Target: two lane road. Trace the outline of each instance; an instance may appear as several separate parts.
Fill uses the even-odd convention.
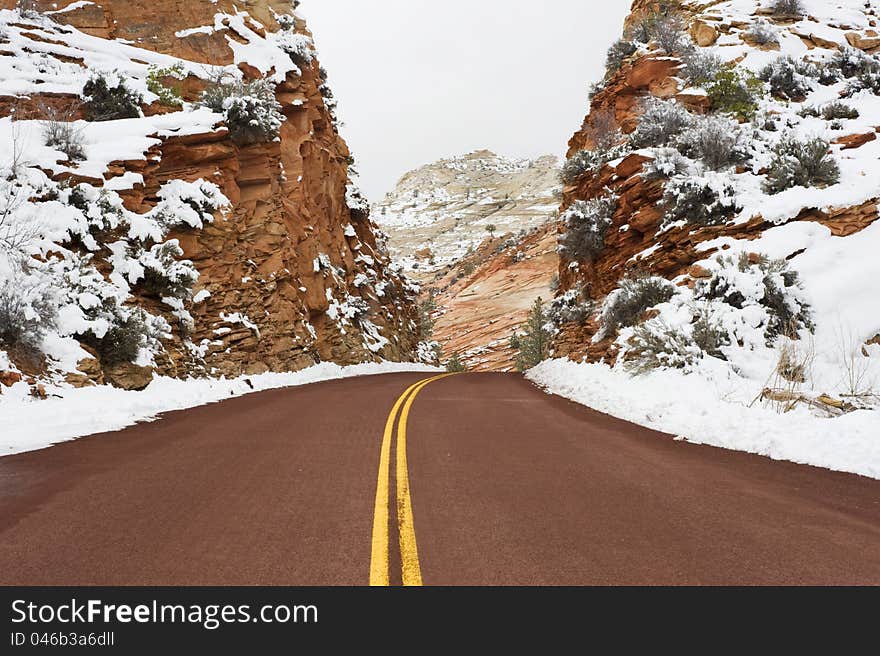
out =
[[[529,584],[880,584],[880,482],[682,442],[545,394],[517,375],[471,374],[443,377],[418,388],[425,375],[395,374],[351,379],[256,394],[164,416],[160,421],[59,445],[42,451],[0,458],[0,584],[204,585]]]

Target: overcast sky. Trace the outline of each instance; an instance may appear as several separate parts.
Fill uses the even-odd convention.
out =
[[[330,84],[340,103],[340,118],[345,124],[342,131],[360,165],[362,187],[372,202],[380,199],[406,171],[438,159],[485,147],[515,157],[533,157],[549,153],[561,155],[586,114],[588,86],[602,75],[606,48],[619,37],[631,0],[304,0],[301,8],[315,37],[321,62],[328,71]]]

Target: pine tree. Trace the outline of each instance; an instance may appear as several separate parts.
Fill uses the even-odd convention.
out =
[[[536,366],[547,358],[549,354],[552,335],[551,331],[547,329],[548,318],[544,308],[543,299],[537,298],[532,308],[527,321],[522,327],[524,334],[515,333],[511,339],[511,347],[517,351],[516,365],[519,371],[525,371]]]

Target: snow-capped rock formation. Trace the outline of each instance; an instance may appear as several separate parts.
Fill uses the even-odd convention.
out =
[[[388,234],[392,254],[416,277],[423,278],[453,265],[477,247],[493,233],[499,235],[530,230],[547,222],[558,208],[558,161],[553,155],[531,160],[514,160],[483,150],[424,166],[404,175],[390,194],[372,209],[375,219]]]
[[[551,314],[558,327],[555,355],[612,363],[634,373],[666,369],[700,373],[735,398],[744,393],[787,409],[798,407],[825,414],[838,414],[876,405],[880,371],[880,261],[875,255],[880,247],[880,139],[880,68],[877,3],[860,0],[736,0],[708,3],[635,1],[623,38],[609,52],[607,77],[594,88],[589,114],[572,141],[563,174],[566,183],[560,217],[560,292]]]
[[[417,339],[414,286],[393,266],[369,219],[369,209],[349,174],[350,152],[337,130],[332,96],[304,21],[290,0],[134,3],[127,0],[0,0],[0,371],[9,370],[9,381],[22,374],[80,385],[108,382],[133,389],[145,386],[154,372],[171,376],[248,374],[297,370],[321,360],[343,364],[411,358]]]

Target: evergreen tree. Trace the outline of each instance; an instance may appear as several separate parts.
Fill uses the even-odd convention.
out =
[[[528,320],[522,327],[524,334],[515,333],[511,339],[511,347],[517,351],[516,363],[518,371],[525,371],[536,366],[548,357],[550,349],[552,334],[547,325],[549,320],[542,299],[538,298],[531,309]]]

